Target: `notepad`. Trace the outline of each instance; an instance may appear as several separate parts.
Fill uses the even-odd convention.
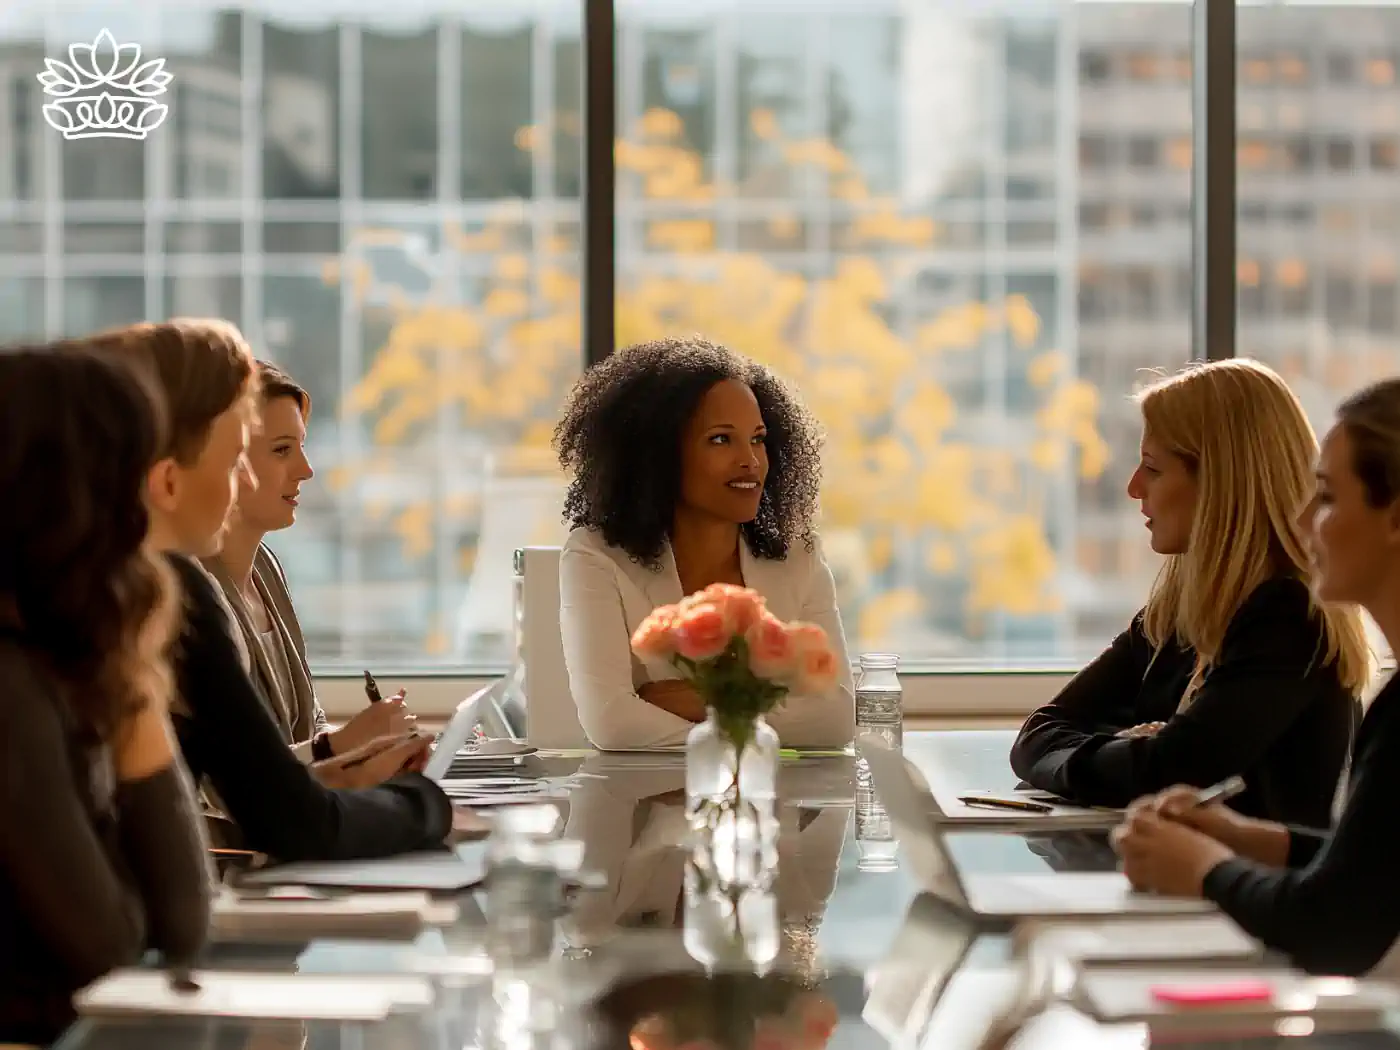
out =
[[[1136,1023],[1168,1019],[1188,1023],[1207,1013],[1214,1023],[1223,1017],[1255,1020],[1304,1014],[1324,1021],[1379,1019],[1382,1012],[1396,1003],[1395,991],[1381,984],[1332,978],[1312,978],[1284,969],[1256,968],[1215,969],[1209,972],[1179,964],[1168,968],[1146,967],[1125,969],[1115,965],[1091,964],[1080,969],[1073,996],[1074,1004],[1102,1023]],[[1194,1002],[1184,1003],[1179,995],[1167,1001],[1159,993],[1164,989],[1192,989]],[[1269,989],[1267,997],[1257,995],[1261,984]],[[1199,1004],[1211,998],[1208,1010]],[[1212,988],[1222,993],[1212,996]]]
[[[220,942],[249,940],[271,943],[335,937],[361,939],[412,940],[427,926],[449,926],[457,920],[458,908],[450,902],[436,902],[425,892],[344,895],[328,897],[302,887],[296,892],[248,898],[229,891],[215,898],[211,919],[211,939]]]
[[[176,991],[164,970],[128,969],[115,971],[77,993],[73,1001],[78,1014],[88,1017],[174,1016],[202,1016],[276,1020],[383,1021],[393,1013],[425,1010],[434,1004],[432,982],[420,975],[357,975],[275,974],[201,970],[192,975],[200,990],[192,992]]]
[[[474,886],[483,878],[484,868],[481,858],[468,860],[453,851],[441,852],[416,852],[383,859],[333,862],[302,862],[272,866],[240,876],[238,886],[304,885],[369,890],[420,890],[432,892],[459,892]]]

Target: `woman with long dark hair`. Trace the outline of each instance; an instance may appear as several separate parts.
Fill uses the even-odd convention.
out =
[[[158,398],[129,369],[69,346],[0,350],[0,620],[0,767],[5,787],[0,799],[0,1043],[50,1043],[72,1018],[71,994],[115,967],[136,963],[147,949],[159,949],[174,962],[187,962],[203,945],[209,917],[209,878],[192,785],[177,758],[168,714],[173,679],[165,654],[175,628],[172,574],[145,546],[149,519],[141,492],[164,439]]]

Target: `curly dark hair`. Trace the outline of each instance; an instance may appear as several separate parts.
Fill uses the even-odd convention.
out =
[[[42,656],[56,677],[67,685],[71,708],[85,734],[109,741],[148,703],[168,703],[172,686],[167,653],[176,621],[175,583],[170,569],[144,549],[149,517],[143,496],[146,476],[165,441],[164,411],[153,383],[130,367],[74,342],[41,346],[0,348],[0,497],[7,510],[0,518],[0,618],[12,621],[25,645]]]
[[[706,392],[725,379],[743,382],[753,391],[766,426],[769,471],[755,519],[741,527],[752,553],[775,561],[785,558],[794,539],[809,543],[821,484],[821,429],[794,391],[771,371],[725,347],[699,337],[658,339],[618,351],[588,369],[574,386],[553,436],[560,464],[572,474],[563,513],[570,528],[596,528],[608,543],[625,551],[637,562],[655,568],[670,532],[681,489],[681,433]]]

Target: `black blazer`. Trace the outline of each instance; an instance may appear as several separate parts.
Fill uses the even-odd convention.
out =
[[[180,701],[172,715],[183,756],[197,783],[207,777],[241,833],[243,846],[283,861],[368,858],[439,846],[452,827],[452,805],[439,786],[416,772],[401,775],[370,789],[330,789],[322,786],[290,750],[243,666],[228,610],[214,582],[194,560],[178,555],[167,556],[180,578],[185,596],[185,618],[174,661]]]
[[[1205,877],[1204,894],[1247,933],[1290,957],[1294,966],[1318,974],[1363,975],[1382,960],[1400,937],[1400,896],[1395,891],[1396,873],[1400,864],[1400,838],[1394,834],[1396,801],[1400,796],[1400,678],[1392,678],[1369,705],[1358,731],[1346,802],[1335,828],[1327,832],[1291,828],[1287,868],[1276,869],[1237,857],[1221,862]]]
[[[1243,603],[1229,625],[1217,659],[1185,712],[1176,712],[1195,665],[1195,650],[1169,644],[1155,655],[1142,630],[1142,615],[1048,704],[1030,714],[1010,753],[1013,771],[1035,786],[1087,804],[1122,807],[1139,797],[1179,783],[1205,787],[1237,773],[1245,778],[1248,790],[1234,800],[1233,807],[1246,815],[1325,828],[1359,713],[1357,699],[1340,683],[1335,663],[1324,665],[1325,637],[1322,619],[1312,608],[1306,584],[1295,578],[1278,577],[1261,584]],[[1154,720],[1167,723],[1154,738],[1118,739],[1116,731]]]

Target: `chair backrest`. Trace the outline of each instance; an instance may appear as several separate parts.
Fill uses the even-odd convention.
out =
[[[532,746],[551,749],[573,749],[591,746],[579,721],[565,662],[560,628],[559,547],[524,547],[520,555],[522,636],[521,657],[524,673],[525,717],[525,738]]]

